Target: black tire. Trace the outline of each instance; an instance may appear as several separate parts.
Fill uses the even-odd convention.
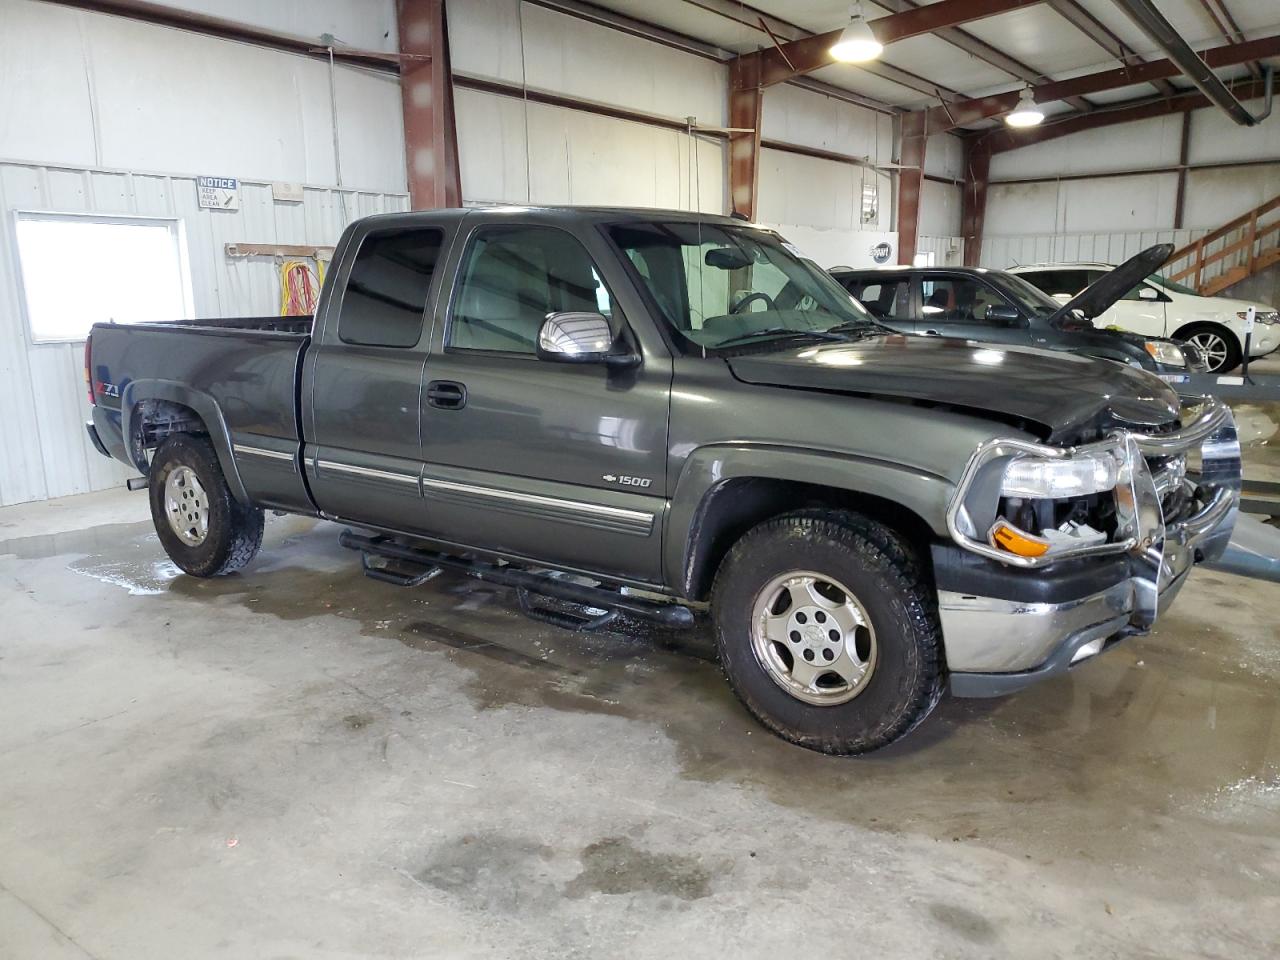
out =
[[[149,497],[154,526],[166,553],[181,570],[195,577],[214,577],[240,569],[252,560],[261,546],[264,526],[264,512],[236,501],[228,486],[211,443],[206,437],[183,433],[170,436],[160,445],[152,459],[149,477]],[[207,500],[207,531],[202,541],[193,545],[183,541],[170,523],[165,504],[165,490],[170,474],[179,467],[186,467],[195,473]]]
[[[943,688],[943,658],[934,591],[909,546],[889,528],[856,513],[813,509],[768,520],[751,530],[732,548],[717,573],[712,600],[719,656],[728,680],[737,697],[760,722],[782,738],[809,749],[829,754],[850,755],[877,749],[905,736],[928,716],[940,700]],[[876,636],[877,657],[861,691],[846,703],[814,706],[794,696],[775,681],[755,653],[751,637],[752,610],[761,591],[774,579],[793,571],[812,571],[845,584],[865,609]]]
[[[1239,338],[1228,328],[1214,323],[1200,323],[1190,325],[1180,330],[1174,336],[1174,340],[1189,341],[1196,337],[1214,337],[1221,341],[1226,350],[1225,356],[1216,367],[1211,360],[1209,373],[1225,374],[1235,369],[1242,363],[1243,351]],[[1208,361],[1208,356],[1202,348],[1202,353]]]

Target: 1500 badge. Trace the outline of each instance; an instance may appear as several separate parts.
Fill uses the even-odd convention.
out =
[[[603,474],[602,479],[609,483],[615,483],[619,485],[641,488],[648,488],[652,482],[650,478],[631,476],[622,476],[610,474]]]

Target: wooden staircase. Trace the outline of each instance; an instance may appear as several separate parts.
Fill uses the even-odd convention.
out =
[[[1280,194],[1258,207],[1226,223],[1175,252],[1165,266],[1163,273],[1167,278],[1194,288],[1202,295],[1211,296],[1275,264],[1280,263]]]

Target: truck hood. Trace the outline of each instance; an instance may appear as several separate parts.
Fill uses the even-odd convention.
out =
[[[994,415],[1004,422],[1024,421],[1038,426],[1044,439],[1071,443],[1093,438],[1115,426],[1153,427],[1173,423],[1180,410],[1177,394],[1154,376],[1114,362],[1031,348],[983,345],[971,341],[887,335],[844,344],[822,344],[725,358],[736,379],[752,384],[928,402]]]

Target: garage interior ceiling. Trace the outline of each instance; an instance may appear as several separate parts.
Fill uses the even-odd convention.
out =
[[[1027,84],[1039,84],[1164,59],[1164,55],[1111,0],[1046,0],[957,26],[889,44],[878,61],[866,64],[834,64],[810,74],[814,80],[886,109],[913,110],[945,102],[1017,91]],[[663,4],[640,0],[600,0],[594,5],[717,47],[729,54],[740,54],[841,27],[848,20],[849,4],[843,0],[675,0]],[[1160,10],[1196,52],[1280,34],[1280,9],[1273,0],[1166,0]],[[1190,81],[1180,75],[1041,104],[1049,118],[1195,91]],[[1258,79],[1263,65],[1280,66],[1280,55],[1219,68],[1215,72],[1227,82]],[[882,0],[863,4],[868,21],[923,5],[910,0]],[[963,125],[977,130],[997,122],[987,119]],[[534,0],[555,8],[555,0]]]

